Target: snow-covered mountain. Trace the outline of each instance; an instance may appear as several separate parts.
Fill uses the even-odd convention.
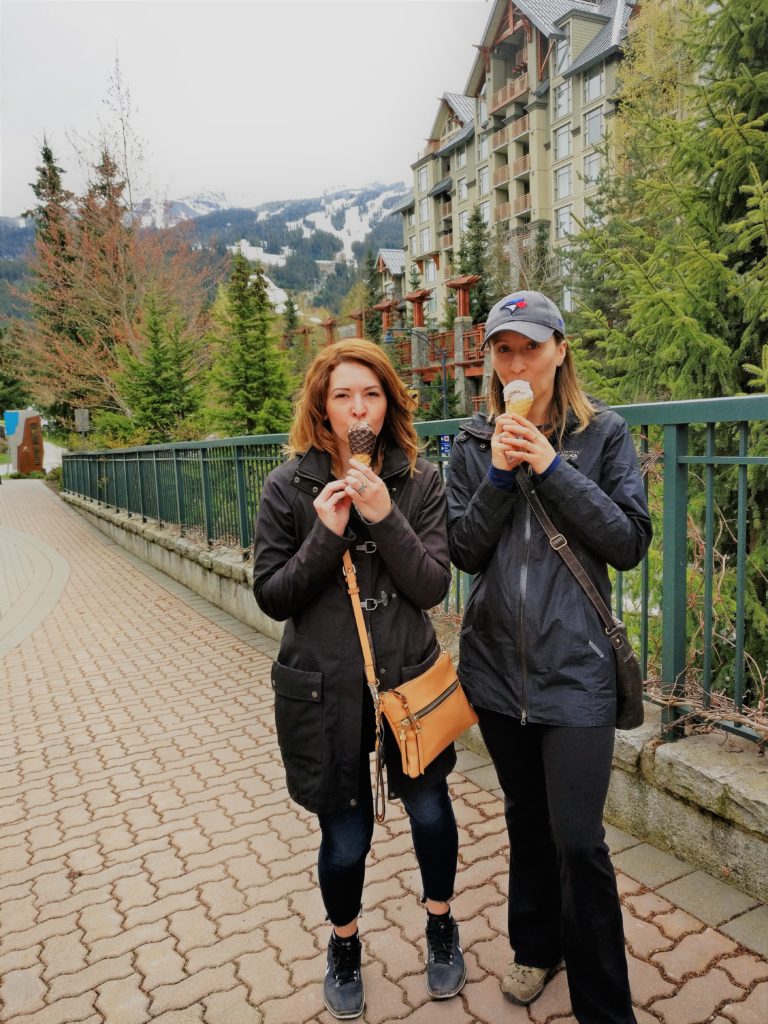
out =
[[[145,200],[136,207],[144,226],[169,227],[186,220],[196,220],[217,213],[217,227],[229,227],[226,218],[220,219],[227,211],[237,211],[237,226],[251,219],[242,217],[247,212],[253,211],[252,228],[245,232],[247,242],[256,247],[269,248],[270,237],[259,230],[259,226],[281,220],[288,231],[298,230],[306,240],[319,230],[334,236],[342,243],[344,259],[353,260],[353,242],[362,242],[372,229],[406,193],[403,183],[388,185],[376,184],[340,189],[314,198],[264,202],[252,205],[234,201],[223,193],[203,192],[173,200]]]

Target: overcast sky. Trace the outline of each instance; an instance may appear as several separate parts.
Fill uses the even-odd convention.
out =
[[[44,134],[67,173],[65,185],[77,192],[85,182],[71,140],[94,138],[110,116],[105,102],[117,52],[134,111],[131,124],[144,145],[143,178],[156,197],[178,198],[206,190],[225,193],[237,202],[313,196],[337,187],[411,180],[410,167],[429,132],[443,91],[462,92],[492,5],[488,0],[129,0],[2,0],[0,7],[1,164],[0,214],[13,217],[34,204],[31,188]]]

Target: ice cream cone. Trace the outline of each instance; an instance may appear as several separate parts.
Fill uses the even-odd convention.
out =
[[[376,435],[365,420],[351,425],[348,430],[348,438],[351,457],[367,466],[370,466],[377,439]]]
[[[528,413],[534,401],[534,395],[529,383],[524,380],[514,380],[505,385],[503,392],[506,413],[513,413],[525,417]]]

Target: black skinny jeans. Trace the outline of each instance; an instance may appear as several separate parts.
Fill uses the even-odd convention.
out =
[[[357,807],[318,816],[322,837],[318,860],[318,870],[321,893],[329,920],[340,927],[349,923],[360,914],[365,873],[365,859],[370,848],[374,821],[374,813],[368,752],[362,751],[360,757],[360,771]],[[458,831],[446,780],[440,779],[427,781],[423,776],[413,780],[406,778],[398,784],[404,806],[409,816],[415,852],[421,875],[424,899],[448,902],[452,897],[457,865],[458,847]]]
[[[477,708],[481,732],[496,769],[505,797],[505,813],[510,842],[508,930],[516,962],[530,966],[553,967],[564,957],[573,1011],[580,1024],[636,1024],[631,1004],[621,911],[615,877],[604,836],[602,818],[610,777],[614,739],[614,727],[566,727],[526,724],[503,714]]]

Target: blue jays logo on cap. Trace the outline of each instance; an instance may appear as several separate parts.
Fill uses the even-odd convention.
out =
[[[528,303],[522,296],[510,299],[503,304],[503,308],[511,309],[513,312],[517,310],[527,308]]]

